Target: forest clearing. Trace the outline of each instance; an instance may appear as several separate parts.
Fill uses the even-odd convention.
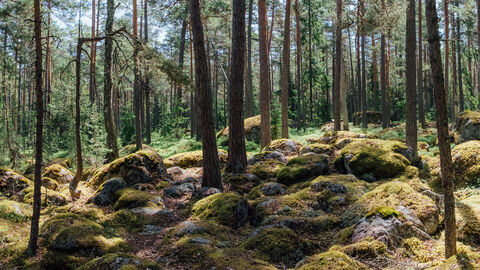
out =
[[[342,270],[371,269],[480,269],[480,0],[208,0],[0,0],[0,269],[72,269],[85,270],[170,269],[243,270],[252,269]]]

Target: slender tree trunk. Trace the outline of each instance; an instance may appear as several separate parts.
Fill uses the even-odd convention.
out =
[[[436,117],[440,154],[441,173],[444,192],[445,216],[444,220],[445,226],[445,257],[448,258],[456,254],[456,232],[455,209],[455,199],[453,189],[452,161],[449,135],[448,130],[448,120],[447,111],[446,92],[444,87],[440,48],[440,38],[438,32],[438,19],[435,0],[426,0],[426,15],[427,23],[430,59],[430,63],[435,99]]]
[[[202,138],[203,160],[203,176],[202,187],[214,187],[223,190],[223,186],[220,171],[218,156],[212,112],[212,95],[209,75],[208,74],[208,68],[204,37],[200,11],[200,0],[190,0],[191,21],[192,27],[194,48],[195,52],[195,60],[196,86],[198,93],[198,102],[203,135]]]
[[[335,72],[333,96],[334,121],[334,130],[337,131],[341,130],[341,122],[340,118],[341,104],[340,97],[341,91],[342,65],[343,60],[342,57],[342,13],[343,5],[342,0],[337,0],[336,3],[337,16],[336,19],[336,31],[335,54]]]
[[[415,0],[409,0],[408,4],[406,18],[406,66],[408,67],[406,70],[406,142],[407,146],[411,147],[413,152],[413,158],[416,162],[418,156],[417,143],[417,128],[416,105],[416,46],[415,15]]]
[[[452,119],[454,120],[457,115],[458,104],[457,103],[457,77],[456,46],[456,42],[457,38],[456,33],[456,22],[454,13],[453,11],[451,15],[452,17],[452,25],[451,29],[452,35],[451,47],[452,67],[452,91],[451,99]]]
[[[418,117],[420,122],[423,129],[427,128],[425,116],[425,104],[424,100],[423,79],[423,54],[422,47],[423,49],[422,41],[423,43],[422,13],[422,0],[418,0],[418,57],[418,61],[417,78],[418,100]]]
[[[377,111],[378,109],[378,72],[377,55],[375,47],[375,34],[372,34],[372,42],[371,40],[372,48],[372,104],[373,110]]]
[[[150,85],[150,77],[149,68],[147,65],[145,68],[145,75],[144,73],[145,79],[144,85],[145,95],[145,113],[146,141],[147,145],[151,143],[151,105],[150,96],[151,92]],[[147,45],[149,37],[148,34],[149,29],[148,28],[148,0],[144,0],[144,41]],[[185,34],[183,40],[185,44]],[[183,66],[183,58],[182,60],[182,68]]]
[[[480,50],[480,0],[476,0],[477,12],[477,50]],[[477,86],[476,84],[477,90],[477,98],[480,98],[480,71],[479,67],[480,67],[479,65],[477,68]],[[478,105],[479,106],[478,108],[480,111],[480,101]]]
[[[384,30],[382,30],[381,36],[380,55],[381,53],[380,74],[380,83],[382,99],[382,128],[387,128],[388,126],[387,112],[386,80],[386,66],[385,41],[385,37]]]
[[[143,103],[142,98],[141,90],[139,86],[140,79],[139,64],[139,55],[138,57],[139,49],[139,43],[137,39],[138,35],[137,18],[137,0],[133,0],[133,25],[134,49],[134,83],[133,87],[134,97],[133,106],[135,117],[135,123],[136,145],[136,149],[137,151],[142,149],[142,132],[141,115],[142,111],[141,109]]]
[[[445,47],[444,51],[445,55],[445,61],[444,70],[445,70],[444,74],[445,92],[446,90],[448,96],[449,88],[449,72],[450,64],[449,60],[450,50],[449,51],[450,44],[450,40],[449,35],[450,37],[449,22],[449,21],[448,0],[443,0],[444,15],[445,27]]]
[[[92,40],[91,45],[91,51],[90,53],[91,61],[90,63],[89,94],[91,104],[93,104],[95,100],[95,77],[96,55],[96,42]],[[91,37],[94,38],[96,34],[96,23],[95,25],[96,11],[95,0],[92,0],[92,20],[91,33]]]
[[[44,118],[48,119],[48,105],[50,104],[51,100],[51,83],[52,79],[51,70],[52,65],[51,64],[51,42],[50,38],[51,28],[51,7],[52,1],[48,0],[47,9],[48,9],[47,24],[46,50],[45,55],[45,91],[44,89],[45,94],[44,111],[45,115]]]
[[[77,42],[76,61],[75,76],[76,80],[75,87],[75,132],[76,152],[77,170],[74,179],[70,183],[70,187],[69,187],[72,200],[78,199],[81,196],[80,191],[77,191],[77,186],[82,177],[83,171],[82,145],[81,138],[80,127],[81,123],[80,106],[80,99],[81,91],[80,87],[81,79],[80,77],[81,73],[81,57],[83,41],[80,37]]]
[[[459,101],[459,112],[463,112],[465,108],[464,103],[463,80],[462,67],[462,56],[461,39],[462,41],[461,35],[461,31],[460,16],[461,15],[457,14],[456,23],[457,29],[456,34],[457,32],[457,42],[458,72],[458,79]],[[455,3],[458,11],[459,4],[458,0]]]
[[[245,0],[233,0],[232,34],[232,49],[230,77],[229,101],[229,144],[228,159],[226,171],[234,173],[242,173],[247,165],[247,159],[244,133],[243,108],[244,67],[245,63],[245,44],[246,40],[245,33]]]
[[[259,99],[260,103],[261,123],[261,145],[262,149],[270,144],[271,140],[270,106],[269,71],[268,41],[267,32],[266,0],[258,0],[259,24],[259,43],[260,65],[260,76]]]
[[[391,36],[391,32],[389,29],[388,34],[387,44],[386,65],[386,79],[387,99],[387,104],[386,109],[387,117],[386,115],[387,122],[387,126],[390,126],[391,116],[391,97],[390,76],[390,67],[391,53],[390,44]]]
[[[313,121],[313,72],[312,51],[312,24],[311,19],[312,21],[311,12],[311,1],[313,0],[308,0],[308,30],[309,36],[308,34],[309,58],[308,64],[309,66],[309,107],[310,117],[309,116],[310,125]]]
[[[40,9],[40,0],[34,0],[34,24],[35,56],[35,85],[37,117],[36,130],[35,153],[34,193],[33,196],[33,213],[31,221],[30,236],[28,246],[28,253],[33,256],[36,255],[38,244],[39,221],[41,206],[41,171],[42,163],[43,141],[43,102],[42,79],[42,55],[41,32],[41,23],[42,21]]]
[[[361,92],[362,114],[362,127],[364,128],[368,128],[367,113],[367,105],[366,82],[367,78],[366,71],[366,67],[365,44],[365,20],[364,16],[365,16],[364,0],[360,0],[361,23],[361,37],[362,71],[362,87]]]
[[[104,87],[103,91],[104,101],[103,111],[104,115],[104,122],[107,135],[106,141],[108,149],[110,149],[110,153],[107,154],[106,159],[107,162],[111,162],[119,157],[117,141],[117,131],[112,112],[112,100],[113,82],[112,75],[113,59],[112,55],[113,51],[113,42],[112,38],[106,38],[105,41],[104,64]],[[113,27],[115,12],[115,5],[114,0],[107,0],[107,13],[106,26],[105,30],[107,35],[111,35],[113,31]]]
[[[302,120],[305,116],[303,115],[302,104],[303,91],[302,86],[302,48],[301,35],[300,14],[300,10],[299,1],[295,0],[295,15],[296,37],[296,77],[297,99],[297,130],[300,130],[302,126]]]
[[[352,98],[351,102],[352,106],[352,111],[355,112],[356,112],[356,105],[355,100],[356,94],[355,79],[353,61],[352,46],[351,41],[351,37],[350,28],[347,28],[348,32],[348,36],[349,56],[351,77],[350,80],[351,85],[350,86],[352,94]]]
[[[282,68],[282,88],[281,93],[282,115],[282,138],[289,138],[288,125],[288,101],[290,66],[290,31],[291,9],[291,0],[286,0],[285,18],[284,25],[283,55]]]
[[[355,112],[362,112],[362,78],[361,79],[362,74],[361,69],[360,48],[360,31],[361,33],[360,27],[359,20],[357,20],[357,31],[355,41],[356,51],[356,71],[357,89],[356,104],[357,111]],[[359,7],[357,13],[358,18],[360,17],[359,12]]]
[[[247,54],[247,72],[246,76],[245,103],[245,117],[251,117],[255,115],[254,108],[253,88],[252,69],[252,32],[253,10],[253,0],[249,0],[249,6],[248,10],[249,14],[248,19],[248,31]]]

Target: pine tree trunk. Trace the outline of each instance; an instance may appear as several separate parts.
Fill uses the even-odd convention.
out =
[[[461,42],[461,26],[459,16],[460,18],[459,14],[457,14],[456,23],[457,29],[456,34],[457,32],[457,42],[458,72],[458,81],[459,101],[459,111],[462,112],[464,111],[464,102],[463,81],[462,67]],[[455,3],[458,10],[459,4],[458,0]]]
[[[477,50],[480,50],[480,0],[476,0],[477,12]],[[477,69],[477,86],[476,84],[477,90],[477,98],[480,98],[480,66],[478,66]],[[480,101],[478,105],[479,106],[478,108],[480,111]]]
[[[337,16],[336,19],[336,31],[335,54],[335,71],[333,97],[334,124],[334,130],[337,131],[341,130],[341,122],[340,118],[341,104],[340,98],[341,92],[342,64],[343,61],[342,56],[342,13],[343,5],[342,0],[337,0],[336,3]]]
[[[144,84],[145,98],[145,127],[146,143],[149,144],[151,143],[151,106],[150,95],[151,91],[150,86],[150,78],[149,69],[147,65],[145,68],[145,80]],[[144,41],[147,45],[149,36],[148,35],[148,0],[144,0]],[[182,67],[183,65],[183,58],[182,60]]]
[[[417,78],[418,100],[418,117],[420,122],[423,129],[427,128],[425,116],[425,104],[424,100],[423,79],[423,54],[422,47],[423,49],[422,40],[423,39],[422,32],[423,31],[422,24],[422,0],[418,0],[418,57],[418,61]]]
[[[75,87],[75,132],[76,152],[77,170],[74,179],[70,183],[69,188],[72,200],[78,199],[80,196],[80,191],[77,191],[77,186],[82,177],[83,171],[82,145],[80,127],[81,123],[80,106],[80,102],[81,88],[80,90],[81,82],[81,57],[83,42],[80,37],[77,42],[76,61],[75,76],[76,80]]]
[[[430,61],[430,65],[434,91],[436,115],[436,119],[440,153],[441,174],[444,192],[445,216],[444,220],[445,226],[445,257],[448,258],[456,254],[456,232],[455,209],[455,199],[453,191],[452,159],[451,155],[450,140],[448,130],[448,119],[447,110],[446,93],[444,85],[441,59],[440,44],[440,38],[438,32],[438,19],[435,0],[426,0],[426,15],[427,23]]]
[[[133,100],[133,107],[135,118],[135,124],[136,146],[137,151],[142,149],[142,113],[143,101],[142,97],[141,88],[139,87],[140,83],[139,60],[139,43],[138,39],[137,14],[137,0],[133,0],[132,6],[133,10],[133,27],[134,47],[134,51],[133,55],[134,59],[134,71]]]
[[[416,105],[416,47],[415,14],[415,0],[409,0],[408,4],[406,18],[406,66],[408,67],[406,70],[406,142],[407,146],[411,147],[413,152],[413,159],[416,161],[418,155],[417,144],[417,128]]]
[[[212,111],[212,96],[210,79],[208,72],[208,68],[204,37],[200,11],[200,0],[190,0],[191,21],[193,37],[193,45],[195,53],[195,63],[196,85],[198,93],[198,102],[200,117],[202,128],[203,170],[203,176],[202,187],[214,187],[223,190],[223,186],[220,171],[214,126]]]
[[[382,99],[382,128],[387,128],[389,123],[387,122],[389,122],[387,118],[387,101],[386,80],[386,57],[385,48],[386,44],[385,39],[385,35],[382,30],[381,36],[380,55],[381,53],[380,74],[380,83]]]
[[[253,11],[253,0],[249,0],[248,31],[247,56],[247,71],[246,78],[245,101],[245,117],[251,117],[255,115],[254,108],[253,88],[252,69],[252,33]]]
[[[269,69],[268,42],[267,31],[266,0],[258,0],[259,34],[259,45],[260,67],[260,77],[259,96],[261,120],[261,145],[262,149],[270,144],[271,140],[271,133],[270,110],[270,99],[269,78],[270,74]]]
[[[242,173],[247,165],[247,159],[244,133],[243,108],[244,69],[245,61],[245,44],[246,40],[245,33],[245,0],[233,0],[232,33],[232,49],[230,77],[229,84],[230,88],[228,92],[229,96],[229,144],[228,159],[226,171],[234,173]]]
[[[367,101],[366,86],[367,74],[366,67],[365,44],[365,20],[364,16],[365,16],[364,0],[360,0],[361,23],[361,53],[362,61],[361,59],[362,65],[362,86],[361,93],[362,115],[362,127],[364,128],[368,128],[367,113]]]
[[[299,1],[295,0],[295,13],[296,35],[296,77],[297,99],[297,130],[301,129],[304,117],[302,107],[302,99],[303,95],[302,84],[302,48],[301,35],[300,14],[300,10]]]
[[[309,36],[308,34],[309,58],[308,64],[309,66],[309,117],[310,125],[312,124],[313,118],[313,75],[312,48],[312,26],[311,5],[311,1],[313,0],[308,0],[308,30]]]
[[[456,45],[456,22],[455,17],[453,11],[452,13],[452,25],[451,29],[452,33],[451,49],[452,65],[452,73],[451,73],[453,78],[452,83],[451,107],[452,113],[452,120],[453,122],[457,115],[458,104],[457,103],[457,78]]]
[[[43,141],[43,103],[42,80],[42,53],[41,34],[42,36],[41,25],[42,21],[40,9],[40,0],[34,0],[34,29],[35,51],[35,85],[37,121],[36,126],[35,157],[34,187],[33,202],[33,212],[31,221],[30,236],[27,250],[30,256],[36,255],[38,244],[39,222],[41,206],[41,171],[42,163]]]
[[[90,45],[91,47],[90,55],[91,59],[90,63],[89,86],[89,93],[90,103],[93,104],[95,100],[95,77],[96,55],[96,42],[92,41]],[[91,37],[94,38],[96,34],[96,25],[95,21],[96,17],[96,6],[95,0],[92,0],[92,18],[91,33]]]
[[[291,0],[286,0],[285,18],[284,25],[283,55],[281,83],[282,83],[281,97],[282,115],[282,138],[289,138],[288,125],[288,98],[289,86],[290,64],[290,32],[291,4]]]
[[[444,26],[445,32],[445,47],[444,51],[445,57],[444,55],[445,60],[444,67],[444,76],[445,90],[448,96],[449,90],[449,72],[450,64],[449,60],[450,50],[449,51],[450,44],[450,40],[449,35],[450,37],[449,23],[448,0],[443,0],[444,16],[445,28]]]
[[[372,48],[372,102],[371,104],[373,108],[373,110],[377,111],[378,109],[378,72],[377,55],[375,47],[375,36],[376,35],[372,34],[371,42]]]

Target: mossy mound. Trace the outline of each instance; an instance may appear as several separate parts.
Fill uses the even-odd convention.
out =
[[[57,158],[59,159],[55,159],[47,163],[47,167],[51,165],[52,165],[56,164],[66,168],[71,168],[72,166],[72,160],[69,158]]]
[[[369,269],[361,263],[354,260],[344,253],[337,251],[329,251],[327,252],[312,256],[307,258],[304,264],[297,269],[300,270],[322,270],[326,269],[331,270],[356,270]]]
[[[41,198],[42,204],[49,205],[54,205],[61,206],[66,204],[67,202],[67,198],[64,194],[51,190],[49,190],[43,187],[41,187]],[[33,199],[34,189],[33,184],[20,192],[19,197],[22,202],[33,205]]]
[[[274,270],[279,269],[264,261],[250,257],[246,254],[240,250],[232,248],[228,248],[224,249],[217,249],[214,253],[209,254],[209,258],[212,259],[216,269],[225,269],[248,270]]]
[[[434,261],[437,254],[430,249],[429,245],[415,237],[411,237],[403,240],[402,243],[402,252],[404,256],[418,262],[424,263]]]
[[[42,176],[43,179],[43,177],[52,179],[56,181],[61,184],[70,183],[71,180],[73,180],[73,173],[71,172],[66,168],[58,164],[52,164],[44,169]]]
[[[232,175],[228,175],[225,177],[225,181],[224,183],[229,186],[229,190],[243,194],[250,192],[252,189],[260,183],[260,178],[253,174],[234,174]]]
[[[244,244],[245,248],[255,251],[259,257],[270,262],[283,263],[287,265],[292,266],[303,258],[306,252],[309,252],[309,244],[294,232],[292,230],[285,228],[267,228],[262,230],[255,235],[251,236]]]
[[[472,140],[480,140],[480,112],[472,111],[465,111],[458,116],[453,124],[453,128],[460,134],[460,142],[464,142]]]
[[[211,269],[214,265],[214,261],[208,256],[216,251],[216,249],[210,239],[202,238],[196,238],[189,236],[184,236],[174,243],[169,253],[175,261],[176,259],[182,268],[186,266],[186,265],[191,266],[191,269]],[[202,242],[198,241],[198,239],[202,239]]]
[[[476,246],[480,246],[480,194],[476,194],[467,197],[464,199],[457,201],[456,207],[456,211],[457,233],[459,241],[472,245]]]
[[[40,230],[40,235],[45,245],[50,249],[61,251],[73,252],[78,251],[90,251],[96,254],[103,254],[111,252],[121,251],[127,249],[126,243],[123,239],[113,236],[110,231],[93,221],[76,214],[66,213],[54,216],[45,221]]]
[[[140,207],[159,208],[159,210],[163,208],[163,200],[159,196],[155,196],[149,193],[134,189],[128,188],[121,190],[117,191],[116,195],[118,198],[114,206],[114,210],[125,209],[130,209]]]
[[[313,153],[320,154],[324,154],[328,155],[332,154],[334,149],[333,148],[331,145],[327,144],[317,143],[313,143],[315,144],[309,144],[301,147],[299,151],[299,152],[301,155],[312,152]]]
[[[429,270],[448,270],[452,269],[471,270],[475,270],[480,269],[480,253],[470,252],[460,252],[456,255],[451,257],[444,263],[438,266],[426,269]]]
[[[313,153],[307,154],[293,158],[287,163],[285,167],[278,171],[277,176],[277,181],[282,184],[289,185],[305,181],[312,177],[327,174],[329,169],[328,162],[328,157],[325,155],[314,154]]]
[[[122,178],[129,186],[139,183],[149,183],[153,184],[166,179],[170,179],[170,177],[167,173],[166,168],[161,157],[157,152],[145,150],[142,150],[118,159],[97,169],[93,174],[89,182],[89,186],[99,186],[109,179],[116,177]]]
[[[115,270],[119,269],[130,270],[157,270],[161,269],[158,265],[152,262],[146,261],[136,256],[126,253],[110,253],[98,258],[92,260],[78,268],[77,270],[88,270],[92,269],[103,270]]]
[[[416,191],[409,185],[403,182],[393,181],[381,185],[359,198],[348,211],[345,212],[343,217],[348,220],[349,219],[348,225],[352,225],[362,217],[367,215],[372,216],[379,214],[386,217],[398,216],[401,220],[407,215],[412,216],[417,219],[423,224],[425,232],[429,234],[433,234],[437,231],[439,224],[439,218],[440,212],[435,203],[432,199]]]
[[[285,164],[275,159],[270,159],[263,162],[248,166],[247,171],[248,172],[255,175],[261,179],[263,180],[267,180],[275,178],[278,170],[280,170],[284,165]]]
[[[222,225],[228,226],[234,228],[242,227],[246,222],[248,211],[248,204],[242,197],[232,192],[228,192],[226,193],[219,193],[211,195],[196,202],[192,208],[192,215],[205,221],[209,220],[217,222]]]
[[[298,154],[300,149],[302,146],[302,144],[293,140],[289,139],[279,139],[271,142],[270,145],[265,147],[262,151],[277,151],[287,156],[292,155]]]
[[[334,250],[342,252],[346,254],[351,257],[361,259],[374,259],[378,257],[383,257],[388,256],[387,251],[387,246],[382,242],[374,239],[370,237],[368,237],[363,240],[349,245],[343,246],[334,246],[329,250]]]
[[[3,219],[12,222],[19,223],[27,221],[31,218],[32,214],[32,208],[30,205],[9,200],[0,200],[0,219]]]
[[[10,197],[16,194],[20,191],[28,187],[29,186],[33,185],[33,182],[16,172],[8,168],[3,168],[3,166],[0,170],[0,194],[5,196]]]
[[[136,144],[131,144],[123,147],[119,150],[119,154],[121,158],[122,157],[131,154],[135,153],[137,151],[136,148]],[[155,151],[154,149],[147,145],[142,145],[142,149],[141,150]]]
[[[469,141],[456,146],[452,149],[452,165],[455,183],[455,188],[461,188],[467,186],[480,186],[480,141]]]
[[[390,141],[366,139],[364,140],[357,140],[353,141],[340,151],[340,155],[334,160],[335,168],[342,173],[352,173],[360,179],[372,182],[397,176],[405,171],[405,170],[410,163],[409,158],[411,159],[411,150],[404,144],[398,141]]]
[[[41,182],[42,186],[48,189],[53,190],[55,191],[59,189],[59,185],[57,181],[48,177],[42,177]]]
[[[261,134],[260,127],[260,122],[261,120],[260,115],[256,115],[258,116],[255,116],[244,119],[244,133],[246,140],[251,141],[258,143],[260,143]],[[219,138],[224,137],[228,138],[225,141],[228,146],[228,139],[229,127],[226,127],[226,128],[220,131],[217,135],[217,139],[221,139]]]
[[[107,227],[123,229],[130,232],[137,232],[142,230],[147,225],[154,225],[161,224],[164,220],[157,217],[153,215],[148,215],[141,213],[137,213],[130,209],[123,209],[114,212],[107,215],[101,220],[101,224]]]
[[[367,124],[381,124],[382,120],[383,113],[380,111],[368,111],[366,112],[367,120]],[[363,122],[363,116],[362,112],[357,112],[353,114],[353,124],[357,126],[361,125]]]
[[[349,131],[329,131],[324,133],[322,137],[317,139],[313,138],[307,139],[310,143],[319,143],[333,145],[342,144],[343,146],[356,139],[371,139],[375,138],[375,136],[362,133],[358,133]]]
[[[195,167],[203,167],[203,153],[202,149],[197,151],[185,152],[176,154],[166,159],[165,163],[168,168],[173,167],[179,167],[185,169]],[[228,155],[227,152],[221,149],[218,149],[219,160],[222,165],[226,164]]]

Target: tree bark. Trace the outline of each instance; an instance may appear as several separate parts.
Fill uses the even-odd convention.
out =
[[[387,118],[387,103],[386,82],[386,64],[385,41],[385,37],[384,30],[382,30],[381,37],[380,53],[381,55],[380,79],[380,83],[382,99],[382,128],[387,128],[389,123],[387,122],[389,122]]]
[[[302,106],[303,89],[302,88],[302,48],[301,35],[300,14],[300,10],[299,1],[295,0],[295,14],[296,36],[296,76],[297,100],[297,130],[300,130],[302,126],[302,121],[305,116],[303,115]]]
[[[456,34],[457,32],[457,53],[458,61],[457,59],[458,67],[458,80],[459,102],[459,112],[463,112],[465,108],[464,103],[463,80],[462,67],[462,57],[461,50],[462,52],[461,42],[462,38],[461,37],[461,26],[459,16],[460,18],[459,14],[457,14],[456,23],[457,29]],[[458,0],[455,3],[455,4],[458,10],[459,4]]]
[[[448,130],[448,119],[447,110],[446,93],[444,85],[441,59],[440,44],[440,38],[438,32],[438,19],[435,0],[426,0],[426,15],[427,23],[430,61],[430,65],[434,91],[436,115],[436,121],[440,152],[441,174],[444,192],[445,216],[444,220],[445,226],[445,257],[448,258],[456,254],[456,232],[455,209],[455,199],[453,191],[452,159],[451,154],[450,140]]]
[[[335,71],[333,97],[334,124],[334,131],[341,131],[341,121],[340,117],[341,105],[340,97],[341,91],[342,65],[343,60],[342,57],[342,13],[343,5],[342,0],[337,0],[336,3],[337,16],[336,19],[336,31],[335,54]]]
[[[422,30],[423,32],[422,23],[422,0],[418,0],[418,57],[417,81],[418,97],[418,117],[420,122],[423,129],[427,128],[425,116],[425,107],[423,87],[423,50],[422,52],[423,44],[422,46],[423,41]]]
[[[476,0],[477,12],[477,50],[480,50],[480,0]],[[480,98],[480,69],[477,68],[477,98]],[[479,106],[478,108],[480,111],[480,101],[478,105]]]
[[[375,47],[375,34],[372,34],[371,40],[372,50],[372,100],[371,104],[373,108],[373,110],[377,111],[378,109],[378,72],[377,55]]]
[[[34,29],[35,51],[35,86],[37,118],[36,129],[35,154],[34,190],[33,199],[33,212],[31,221],[30,236],[27,251],[32,256],[36,255],[38,244],[39,222],[41,206],[41,171],[42,163],[43,141],[43,103],[42,80],[42,55],[41,32],[41,23],[42,21],[40,9],[40,0],[34,0]]]
[[[245,169],[247,165],[247,159],[244,132],[243,109],[244,68],[245,62],[245,44],[246,40],[245,33],[245,0],[233,0],[232,35],[232,48],[230,77],[229,84],[230,88],[228,92],[229,96],[229,144],[228,159],[226,171],[234,173],[242,173]]]
[[[290,64],[290,29],[291,7],[291,0],[286,0],[285,18],[284,25],[283,54],[281,83],[282,83],[281,97],[282,115],[282,138],[289,138],[288,125],[288,98],[289,86]]]
[[[142,90],[139,86],[140,84],[139,59],[139,41],[137,40],[138,36],[137,8],[137,0],[133,0],[132,7],[133,5],[133,26],[134,48],[134,80],[133,91],[134,99],[133,103],[135,119],[136,150],[142,150],[142,125],[141,116],[142,112],[141,107],[143,107]]]
[[[208,72],[208,68],[204,37],[200,11],[200,0],[190,0],[190,5],[191,19],[195,57],[196,86],[198,93],[198,100],[199,110],[202,127],[203,171],[203,176],[202,187],[214,187],[223,190],[223,186],[220,171],[214,126],[212,111],[212,96],[210,79]]]
[[[270,144],[271,140],[270,106],[269,71],[269,61],[267,29],[266,2],[265,0],[258,0],[259,26],[259,44],[260,66],[260,77],[259,96],[261,119],[261,145],[262,149]]]
[[[112,92],[113,86],[112,73],[113,59],[112,54],[113,40],[110,38],[105,39],[104,71],[104,103],[103,108],[104,118],[104,122],[107,135],[106,143],[108,148],[111,152],[107,154],[106,158],[106,162],[111,162],[119,157],[117,141],[117,131],[114,120],[112,110]],[[113,31],[113,27],[115,12],[115,5],[114,0],[107,0],[107,13],[106,26],[105,30],[107,35],[111,35]]]
[[[92,41],[90,45],[91,45],[91,50],[90,55],[91,59],[90,64],[89,92],[89,96],[91,104],[93,104],[95,100],[95,77],[96,55],[96,42]],[[92,0],[92,20],[91,33],[91,37],[94,38],[96,34],[96,26],[95,22],[96,16],[96,11],[95,0]]]
[[[448,0],[443,0],[444,15],[445,27],[445,47],[444,51],[445,55],[444,75],[445,91],[446,91],[448,96],[449,88],[449,66],[450,64],[449,59],[450,49],[449,51],[450,44],[450,40],[449,35],[450,37],[449,23]]]
[[[415,14],[415,0],[408,0],[408,4],[406,18],[406,66],[408,67],[406,70],[406,145],[412,148],[413,154],[413,158],[416,162],[418,156],[417,143],[417,128],[416,105],[416,47]]]
[[[311,23],[312,25],[311,19],[312,21],[311,14],[311,1],[313,0],[308,0],[308,29],[309,37],[308,35],[309,55],[309,59],[308,63],[309,67],[309,116],[310,125],[313,121],[313,75],[312,48],[312,28]]]
[[[245,117],[251,117],[255,115],[254,108],[253,88],[252,69],[252,32],[253,10],[253,0],[249,0],[248,31],[247,56],[247,71],[246,78],[245,101]]]
[[[151,91],[150,86],[150,78],[149,69],[147,65],[145,68],[145,75],[144,73],[145,79],[144,85],[145,97],[145,113],[146,143],[149,144],[151,143],[151,106],[150,95]],[[148,35],[148,0],[144,0],[144,41],[147,45],[149,36]],[[182,67],[183,65],[183,60],[182,62]]]
[[[362,61],[361,59],[362,65],[362,87],[361,92],[362,114],[362,127],[364,128],[368,128],[367,113],[367,106],[366,83],[366,76],[367,78],[366,71],[366,67],[365,44],[365,20],[364,16],[365,16],[364,0],[360,0],[361,25],[361,53]]]

